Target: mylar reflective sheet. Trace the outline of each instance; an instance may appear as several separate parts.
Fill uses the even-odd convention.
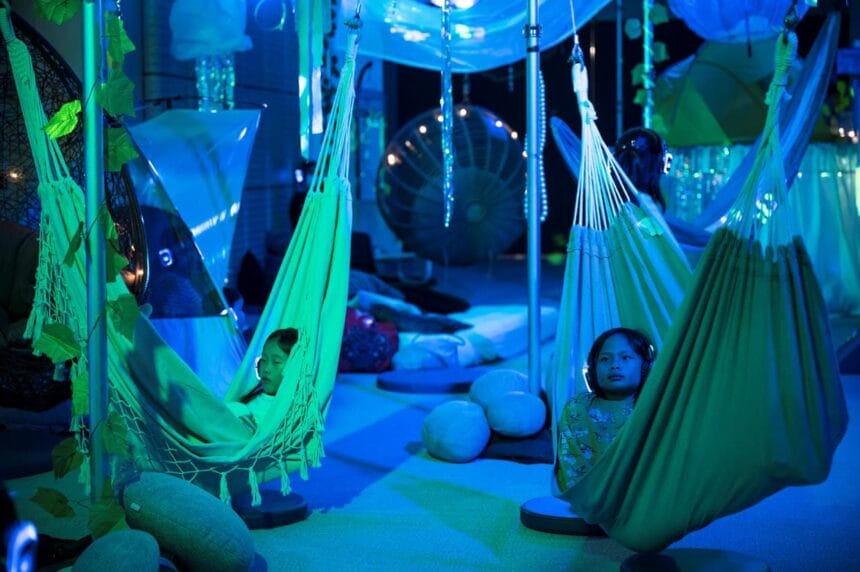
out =
[[[223,287],[227,275],[230,250],[241,200],[241,195],[250,156],[260,117],[260,110],[236,110],[213,113],[188,110],[169,110],[156,117],[129,129],[154,178],[158,180],[178,213],[189,228],[216,287]]]

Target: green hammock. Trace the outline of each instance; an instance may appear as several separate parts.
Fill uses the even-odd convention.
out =
[[[108,372],[112,410],[121,414],[130,432],[133,461],[138,468],[156,469],[194,481],[228,499],[230,489],[250,487],[254,504],[259,503],[258,479],[280,475],[283,492],[289,492],[288,473],[298,469],[305,479],[308,467],[317,465],[322,454],[323,417],[333,388],[346,309],[351,228],[351,196],[348,178],[349,138],[354,96],[353,84],[358,25],[350,33],[344,64],[310,191],[269,300],[248,351],[227,394],[226,401],[239,399],[255,385],[254,360],[271,330],[289,326],[299,329],[300,339],[285,366],[284,379],[270,407],[253,430],[232,413],[226,402],[217,399],[173,350],[158,335],[149,321],[141,314],[120,278],[107,285]],[[0,16],[39,178],[38,192],[42,203],[40,252],[35,305],[27,329],[34,342],[55,322],[69,327],[82,347],[85,343],[85,259],[83,249],[70,247],[84,219],[83,192],[71,178],[58,145],[41,130],[46,122],[27,49],[14,35],[4,9]],[[87,372],[83,357],[72,366],[73,380]],[[72,414],[85,414],[76,403]]]
[[[553,420],[557,420],[565,403],[574,395],[584,390],[582,368],[593,340],[603,331],[620,326],[635,328],[647,334],[657,347],[661,345],[687,288],[691,273],[687,260],[655,205],[648,196],[637,191],[604,142],[597,127],[595,110],[588,98],[588,78],[585,66],[580,61],[572,65],[573,82],[582,120],[582,158],[575,203],[573,224],[570,233],[561,306],[562,319],[557,329],[555,353],[548,375],[549,392],[553,406]]]
[[[791,227],[777,119],[785,88],[784,77],[796,48],[794,33],[781,36],[777,51],[777,69],[768,96],[769,111],[762,144],[750,176],[728,216],[727,226],[715,234],[695,272],[694,281],[673,324],[633,413],[593,468],[562,495],[581,517],[604,528],[610,536],[633,550],[655,551],[722,516],[737,512],[788,486],[821,482],[828,474],[832,456],[847,426],[847,413],[823,301],[803,244]]]

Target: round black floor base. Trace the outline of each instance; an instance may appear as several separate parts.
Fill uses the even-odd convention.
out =
[[[669,549],[657,554],[636,554],[623,561],[620,568],[620,572],[767,572],[771,569],[766,562],[750,556],[736,552],[711,549]]]
[[[569,503],[555,497],[548,496],[532,499],[522,504],[520,508],[520,519],[523,525],[534,530],[555,534],[586,536],[605,536],[605,532],[597,525],[590,524],[572,512]]]
[[[260,489],[262,503],[258,506],[251,506],[249,497],[244,496],[233,501],[233,509],[246,524],[249,529],[267,529],[292,524],[306,519],[309,513],[308,505],[302,496],[294,493],[284,496],[278,491]]]

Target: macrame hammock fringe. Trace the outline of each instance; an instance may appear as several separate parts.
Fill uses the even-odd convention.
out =
[[[729,213],[726,227],[715,233],[698,266],[693,283],[673,324],[633,413],[594,467],[562,495],[586,521],[599,524],[613,539],[636,551],[657,551],[718,518],[744,509],[787,486],[818,483],[826,479],[835,450],[845,431],[848,418],[823,300],[804,247],[791,226],[792,216],[786,207],[785,174],[779,136],[779,109],[785,93],[784,77],[797,48],[794,33],[784,33],[777,43],[776,72],[766,100],[769,106],[763,139],[749,178]]]
[[[289,473],[298,470],[307,479],[307,468],[317,466],[323,454],[322,443],[323,420],[334,383],[346,308],[351,227],[351,194],[348,180],[349,138],[354,98],[353,81],[359,24],[354,20],[341,75],[310,191],[273,289],[247,353],[223,402],[219,400],[157,333],[146,317],[140,314],[120,277],[107,284],[108,372],[112,412],[119,413],[127,426],[132,460],[137,469],[155,469],[193,481],[229,501],[231,491],[250,489],[253,503],[260,504],[259,483],[280,476],[282,493],[289,493]],[[71,328],[82,348],[86,346],[85,315],[86,302],[84,249],[69,249],[84,219],[83,192],[70,175],[57,143],[41,130],[47,123],[26,46],[15,37],[5,13],[0,16],[38,175],[41,204],[40,249],[35,302],[26,333],[36,341],[48,324],[61,323]],[[232,413],[226,402],[244,396],[255,384],[254,361],[271,330],[291,326],[299,329],[299,341],[285,367],[284,379],[267,413],[261,416],[254,431]],[[82,357],[73,364],[71,376],[85,382],[86,362]],[[75,405],[73,429],[79,430],[83,406]],[[86,438],[78,437],[82,451],[87,452]]]
[[[557,420],[565,401],[585,389],[581,369],[593,340],[602,332],[613,327],[624,326],[642,330],[659,348],[692,277],[687,261],[651,198],[638,192],[616,161],[600,135],[596,122],[597,116],[588,96],[588,72],[580,60],[572,65],[573,84],[582,120],[582,153],[572,227],[570,232],[560,313],[565,318],[560,321],[556,336],[556,348],[549,372],[550,395],[553,406],[553,420]]]

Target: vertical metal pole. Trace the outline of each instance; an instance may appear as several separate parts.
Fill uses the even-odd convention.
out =
[[[528,207],[527,234],[528,292],[529,346],[528,363],[529,387],[532,394],[538,395],[541,389],[540,364],[541,351],[540,344],[540,222],[538,145],[540,138],[538,134],[539,126],[539,39],[541,32],[538,22],[538,0],[528,0],[528,23],[524,31],[526,39],[526,87],[527,177]]]
[[[623,132],[623,83],[624,79],[623,74],[623,0],[615,0],[616,20],[615,38],[616,50],[616,140],[619,139]]]
[[[83,31],[83,61],[84,126],[86,219],[85,227],[89,230],[86,243],[87,297],[87,329],[89,336],[87,347],[88,376],[90,387],[90,414],[89,418],[91,463],[90,468],[91,486],[91,497],[94,504],[101,498],[104,482],[109,475],[107,455],[103,443],[101,431],[97,431],[107,414],[108,401],[107,390],[107,356],[106,325],[104,313],[106,296],[105,237],[102,222],[97,220],[101,207],[105,204],[103,148],[103,115],[95,99],[95,93],[104,76],[102,0],[85,0],[82,13]]]
[[[653,8],[653,0],[643,0],[643,85],[646,95],[646,99],[643,109],[643,126],[647,128],[652,128],[654,75],[653,62],[653,22],[651,17]]]

